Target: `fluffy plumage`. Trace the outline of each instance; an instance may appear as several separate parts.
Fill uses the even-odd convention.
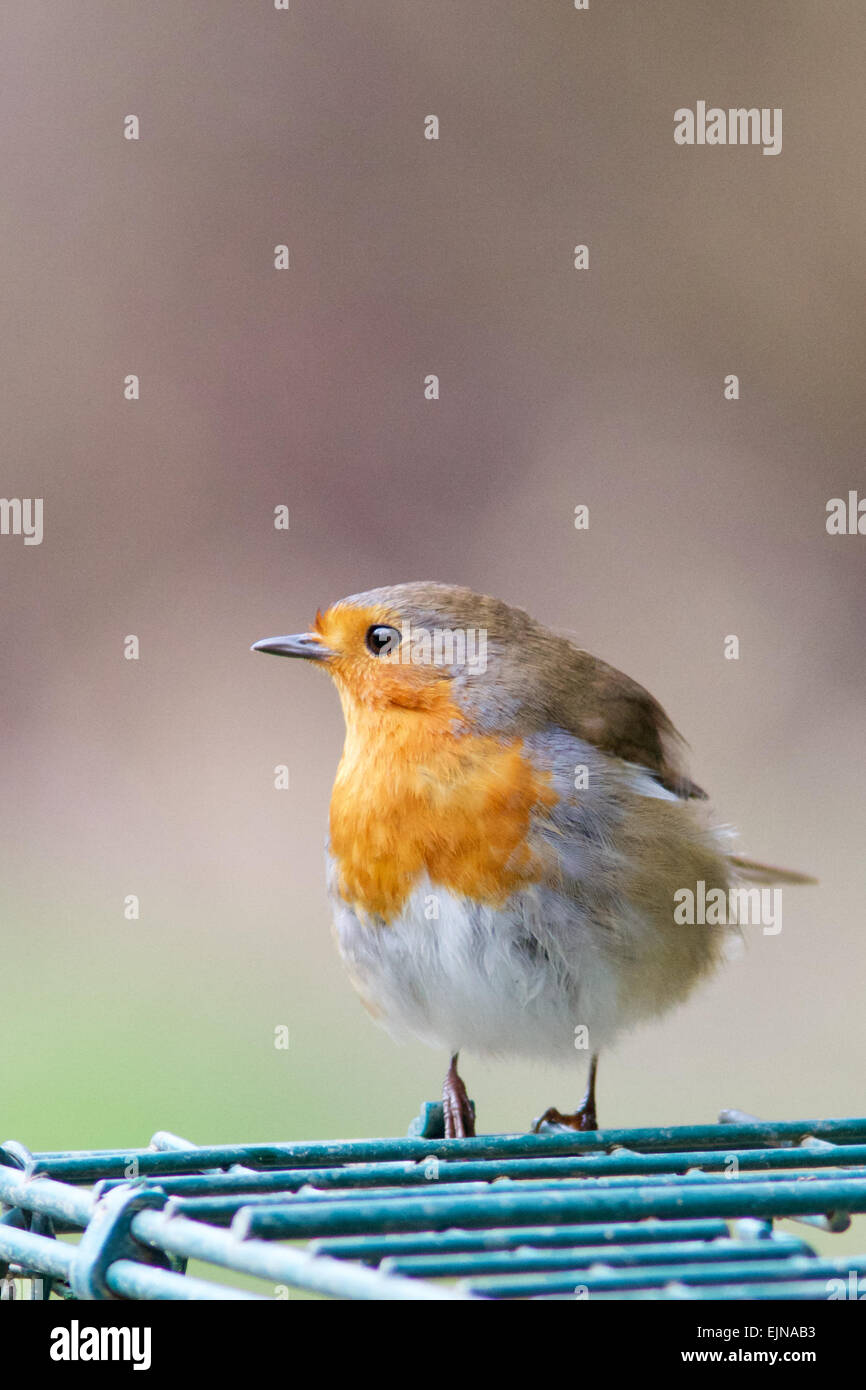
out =
[[[709,822],[701,791],[684,772],[682,742],[661,706],[636,682],[500,600],[442,584],[413,582],[350,596],[318,616],[312,633],[259,644],[266,650],[317,657],[340,690],[347,735],[331,802],[328,880],[339,948],[366,1006],[386,1027],[450,1049],[573,1058],[576,1027],[587,1027],[593,1053],[626,1028],[681,1001],[724,955],[726,928],[675,923],[674,893],[697,883],[726,892],[745,873],[759,880],[772,870],[730,856],[729,834]],[[378,659],[368,643],[376,624],[401,629],[485,631],[486,665],[414,663]]]

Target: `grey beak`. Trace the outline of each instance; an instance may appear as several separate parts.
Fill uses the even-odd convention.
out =
[[[289,657],[297,657],[316,660],[327,660],[334,654],[322,642],[316,634],[309,632],[268,638],[254,643],[251,650]]]

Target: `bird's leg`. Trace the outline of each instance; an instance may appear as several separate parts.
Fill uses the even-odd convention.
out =
[[[563,1114],[554,1107],[548,1109],[533,1123],[533,1132],[538,1133],[544,1123],[559,1124],[582,1132],[598,1130],[595,1090],[598,1058],[596,1053],[591,1058],[587,1091],[579,1108],[574,1114]]]
[[[464,1084],[457,1071],[458,1054],[454,1053],[443,1086],[442,1096],[445,1133],[446,1138],[475,1137],[475,1121],[474,1112]]]

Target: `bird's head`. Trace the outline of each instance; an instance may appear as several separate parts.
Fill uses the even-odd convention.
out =
[[[308,632],[257,641],[252,650],[306,659],[321,665],[335,680],[345,707],[445,712],[478,725],[491,725],[498,714],[515,713],[550,656],[548,645],[561,643],[522,611],[464,588],[429,582],[417,582],[382,588],[344,598],[319,614]]]
[[[564,730],[606,752],[649,769],[663,786],[687,797],[704,795],[682,772],[680,739],[661,706],[635,681],[534,620],[527,612],[462,587],[415,581],[345,597],[318,615],[310,631],[255,642],[253,650],[310,660],[327,670],[337,685],[348,725],[373,712],[378,722],[390,712],[401,720],[426,715],[441,729],[470,729],[510,740],[552,728]]]

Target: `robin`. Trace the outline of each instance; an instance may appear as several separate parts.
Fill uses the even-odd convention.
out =
[[[418,581],[352,595],[319,613],[310,632],[258,641],[253,650],[309,660],[331,674],[341,699],[347,733],[330,804],[328,884],[340,952],[364,1004],[390,1031],[448,1049],[451,1060],[442,1091],[446,1138],[474,1135],[474,1111],[456,1067],[460,1050],[563,1060],[584,1044],[591,1055],[587,1093],[574,1114],[548,1109],[535,1124],[555,1123],[579,1130],[597,1130],[595,1085],[598,1055],[620,1032],[681,1002],[724,955],[726,915],[688,923],[675,905],[699,886],[703,901],[727,901],[740,882],[812,882],[801,875],[769,868],[731,853],[730,833],[712,824],[703,805],[705,794],[683,771],[681,739],[659,703],[636,682],[517,609],[460,587]]]

